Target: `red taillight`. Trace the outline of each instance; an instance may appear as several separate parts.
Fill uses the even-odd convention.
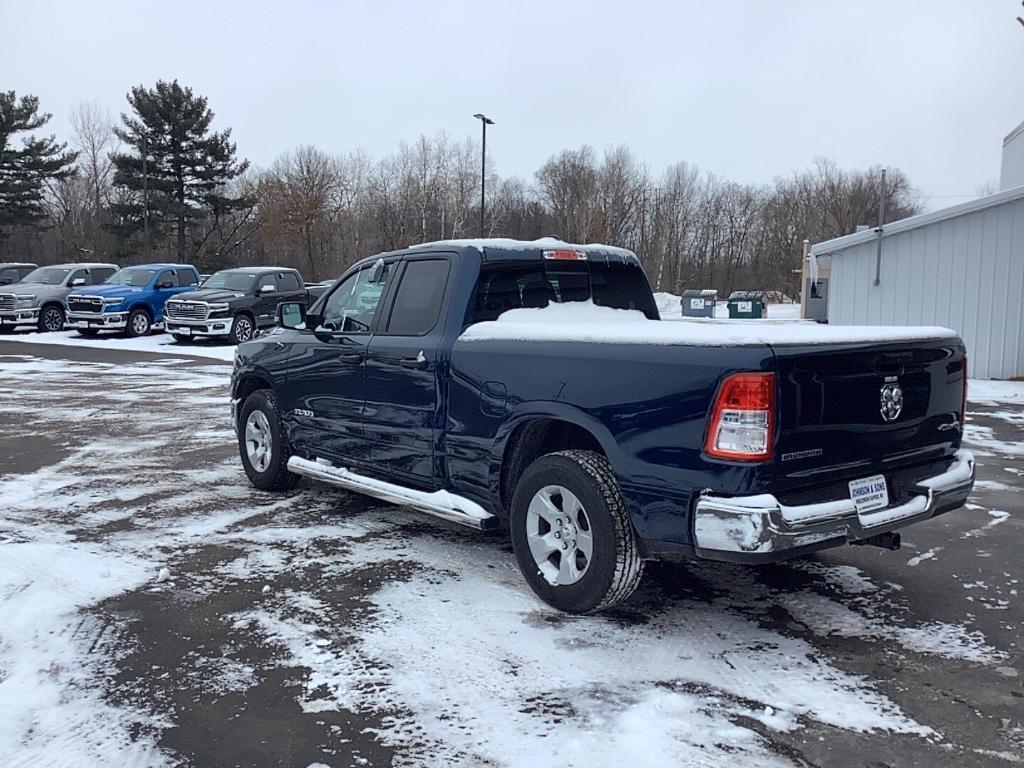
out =
[[[966,355],[965,354],[962,365],[963,371],[963,384],[960,417],[961,430],[963,430],[966,420],[967,397],[968,383],[968,359]]]
[[[713,407],[704,450],[709,456],[731,460],[764,461],[772,457],[772,441],[775,419],[775,375],[771,373],[742,373],[731,375],[724,380],[720,387]]]
[[[544,258],[554,260],[587,260],[587,254],[582,251],[563,249],[558,250],[547,250],[543,252]]]

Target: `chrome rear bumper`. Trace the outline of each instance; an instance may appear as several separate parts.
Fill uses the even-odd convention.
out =
[[[786,506],[770,494],[742,497],[721,497],[705,492],[697,501],[694,517],[694,543],[697,554],[703,558],[749,562],[768,562],[785,559],[808,550],[835,546],[868,538],[921,521],[963,505],[973,487],[975,476],[974,456],[968,451],[959,450],[947,471],[917,482],[908,501],[876,511],[858,513],[851,499],[843,498],[804,506]]]

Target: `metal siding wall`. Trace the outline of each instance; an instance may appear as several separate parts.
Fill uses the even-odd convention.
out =
[[[1000,183],[1000,190],[1008,189],[1015,186],[1024,185],[1024,130],[1015,135],[1012,140],[1003,146]]]
[[[876,243],[870,240],[835,253],[832,263],[828,317],[833,324],[872,325],[944,325],[958,331],[968,345],[972,376],[984,378],[1007,378],[1024,374],[1024,199],[893,235],[884,240],[880,286],[874,287]]]

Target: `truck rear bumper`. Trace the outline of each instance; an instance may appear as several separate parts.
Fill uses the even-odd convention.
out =
[[[694,517],[694,543],[697,556],[710,559],[755,563],[778,561],[807,552],[870,538],[963,506],[975,482],[975,459],[969,451],[959,450],[948,470],[917,482],[908,501],[879,510],[858,513],[852,501],[847,498],[800,506],[786,506],[770,494],[744,497],[721,497],[705,492],[697,501]]]

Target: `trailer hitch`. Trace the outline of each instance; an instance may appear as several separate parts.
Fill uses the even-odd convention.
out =
[[[889,550],[894,551],[901,549],[901,534],[896,532],[881,533],[862,539],[852,541],[851,544],[865,546],[865,545],[876,546]]]

